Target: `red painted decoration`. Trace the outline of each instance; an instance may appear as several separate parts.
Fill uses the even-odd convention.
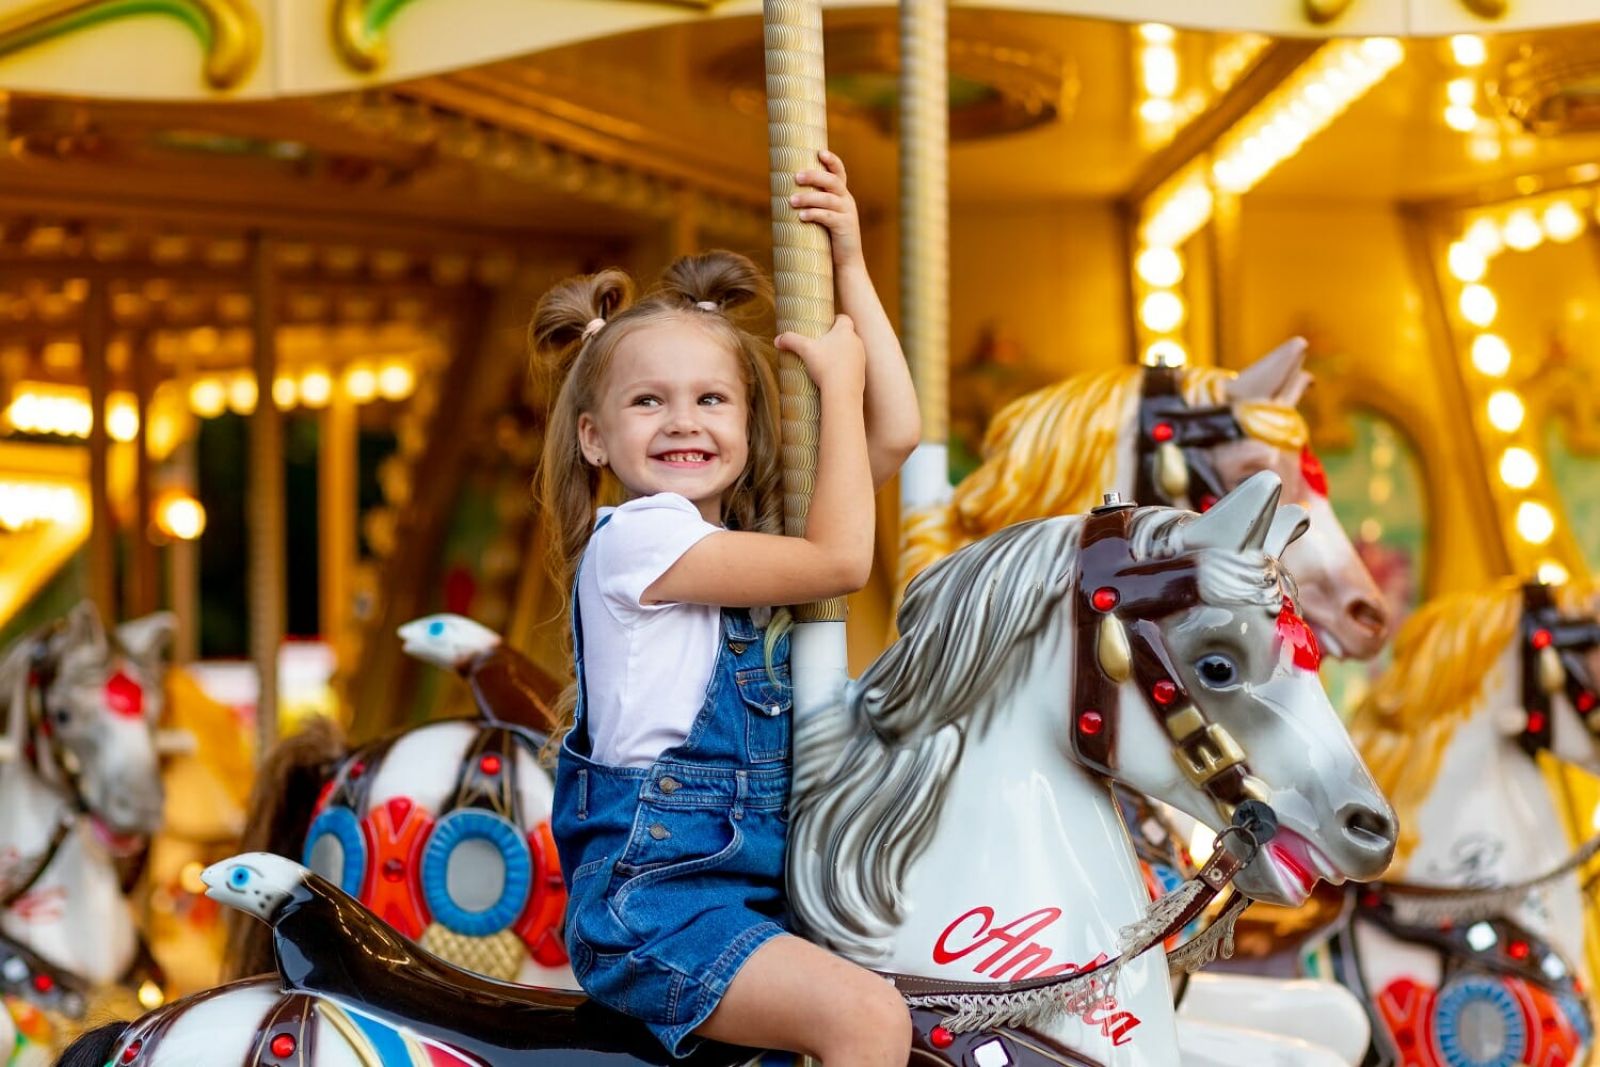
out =
[[[1169,679],[1161,679],[1153,684],[1151,691],[1152,699],[1159,705],[1164,707],[1170,705],[1176,698],[1178,694],[1178,689],[1175,683]]]
[[[1321,652],[1315,635],[1307,623],[1295,612],[1292,601],[1284,596],[1277,622],[1278,637],[1293,651],[1294,666],[1307,670],[1315,671],[1320,668]]]
[[[1091,598],[1092,603],[1096,610],[1107,613],[1117,606],[1120,600],[1120,595],[1115,589],[1108,587],[1101,587],[1094,591]]]
[[[33,987],[40,993],[49,993],[55,988],[55,982],[53,977],[45,973],[39,973],[33,976],[32,983]]]
[[[545,966],[558,966],[568,962],[561,930],[567,897],[550,823],[546,821],[539,824],[527,837],[533,862],[534,873],[527,902],[514,930],[535,961]]]
[[[499,774],[501,767],[501,761],[500,757],[494,754],[486,754],[479,760],[479,765],[482,772],[486,775],[493,776]]]
[[[1534,648],[1540,650],[1544,649],[1552,643],[1553,637],[1551,631],[1542,628],[1537,630],[1533,633],[1531,641]]]
[[[1533,733],[1542,733],[1546,725],[1546,718],[1544,712],[1537,710],[1528,711],[1526,725],[1527,731]]]
[[[1078,728],[1080,732],[1088,736],[1093,736],[1099,734],[1105,724],[1102,716],[1098,711],[1090,709],[1081,713],[1078,720]]]
[[[1309,489],[1317,495],[1325,498],[1328,494],[1328,486],[1326,474],[1320,460],[1308,445],[1302,448],[1301,461],[1301,471]]]
[[[272,1055],[280,1059],[285,1059],[293,1055],[297,1048],[297,1043],[294,1037],[288,1034],[279,1034],[273,1038],[270,1047]]]
[[[411,798],[400,796],[389,798],[385,803],[391,822],[392,826],[402,826],[410,814],[413,804]]]
[[[1530,953],[1530,947],[1528,942],[1520,940],[1512,940],[1508,946],[1508,954],[1514,959],[1519,960],[1526,960]]]
[[[107,708],[113,713],[126,718],[140,718],[143,713],[143,696],[142,687],[123,671],[120,670],[109,678],[104,687],[104,694]]]
[[[394,928],[411,939],[419,938],[431,919],[417,882],[422,847],[431,833],[434,823],[425,808],[408,798],[393,797],[370,811],[362,826],[369,850],[368,864],[360,897],[363,904]]]
[[[123,1064],[132,1064],[138,1057],[142,1048],[142,1041],[136,1039],[126,1047],[121,1054],[120,1061]]]
[[[954,1034],[943,1026],[935,1026],[929,1033],[929,1041],[935,1048],[942,1049],[950,1047],[954,1041]]]
[[[1158,443],[1165,443],[1171,441],[1175,434],[1174,426],[1167,422],[1159,422],[1152,427],[1151,434],[1152,439]]]
[[[1597,700],[1596,694],[1587,690],[1582,690],[1578,695],[1576,699],[1576,705],[1579,711],[1586,713],[1591,710],[1596,706]]]

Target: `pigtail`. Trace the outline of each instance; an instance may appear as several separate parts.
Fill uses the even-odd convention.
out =
[[[721,314],[743,332],[761,335],[768,333],[774,302],[772,283],[749,258],[731,251],[716,250],[678,258],[665,269],[652,295],[679,302],[683,306]]]

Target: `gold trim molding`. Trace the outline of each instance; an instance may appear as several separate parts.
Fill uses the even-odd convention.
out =
[[[204,78],[213,89],[226,90],[238,86],[254,67],[262,50],[262,34],[259,16],[246,0],[45,0],[0,18],[0,57],[106,22],[135,15],[160,14],[179,20],[192,30],[205,46]]]
[[[1354,0],[1302,0],[1302,8],[1305,18],[1314,25],[1326,25],[1338,20],[1349,8]],[[1470,12],[1484,19],[1497,19],[1505,15],[1509,9],[1510,0],[1457,0],[1460,4]]]

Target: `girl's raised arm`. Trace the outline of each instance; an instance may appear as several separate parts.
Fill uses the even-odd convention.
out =
[[[680,602],[747,607],[804,603],[852,593],[865,585],[873,562],[874,510],[872,472],[869,465],[863,411],[867,355],[850,319],[841,314],[827,335],[815,341],[793,333],[779,336],[777,346],[799,355],[817,386],[822,409],[816,484],[804,538],[738,531],[720,532],[703,538],[644,591],[643,603]]]

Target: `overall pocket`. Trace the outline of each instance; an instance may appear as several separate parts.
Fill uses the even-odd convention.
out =
[[[697,806],[665,805],[646,800],[640,802],[632,836],[625,851],[614,865],[611,891],[607,895],[611,910],[629,931],[646,941],[661,929],[674,927],[704,905],[694,900],[694,882],[728,863],[739,853],[744,841],[739,814],[729,803]]]
[[[735,675],[738,691],[745,708],[747,755],[752,763],[774,763],[787,761],[790,757],[790,737],[793,703],[793,696],[789,669],[786,664],[778,664],[770,671],[764,666],[739,669]]]

